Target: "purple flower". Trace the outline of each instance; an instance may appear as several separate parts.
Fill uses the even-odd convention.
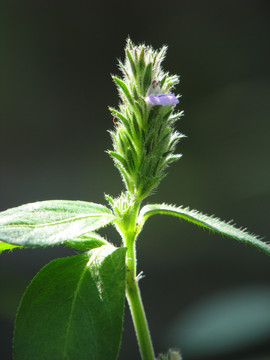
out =
[[[148,104],[153,105],[159,105],[163,106],[170,105],[175,105],[179,103],[179,100],[171,93],[167,93],[169,94],[161,94],[155,95],[157,94],[151,94],[146,97],[145,100]]]

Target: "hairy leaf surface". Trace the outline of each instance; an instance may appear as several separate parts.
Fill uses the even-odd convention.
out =
[[[93,203],[80,201],[56,200],[31,203],[13,208],[0,213],[0,240],[14,245],[29,246],[44,246],[55,245],[78,237],[85,233],[94,231],[112,222],[115,218],[111,211],[105,206]]]
[[[253,245],[267,254],[270,255],[270,245],[262,241],[255,235],[249,233],[244,229],[240,229],[231,224],[221,220],[216,217],[210,216],[205,215],[195,210],[190,210],[189,208],[177,207],[169,205],[163,204],[150,204],[152,205],[147,205],[142,208],[140,213],[138,222],[139,226],[143,226],[148,217],[157,214],[162,214],[175,216],[193,223],[197,225],[219,233],[226,236],[234,238],[237,240]]]
[[[91,232],[80,236],[79,237],[66,242],[64,244],[68,246],[78,250],[86,251],[90,250],[94,248],[100,247],[100,246],[109,244],[105,239],[98,234],[93,232]]]

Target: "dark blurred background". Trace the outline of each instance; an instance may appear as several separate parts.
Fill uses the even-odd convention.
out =
[[[158,192],[146,201],[182,204],[235,222],[270,240],[269,208],[270,202],[270,170],[269,166],[270,144],[270,6],[268,1],[138,1],[134,2],[114,1],[30,1],[8,0],[1,3],[1,74],[0,143],[1,149],[0,210],[39,200],[56,199],[82,200],[105,203],[104,192],[116,197],[123,188],[119,174],[105,151],[112,146],[107,130],[113,127],[112,117],[108,110],[108,105],[117,107],[117,92],[109,74],[119,74],[116,58],[123,58],[125,42],[128,34],[135,43],[144,42],[158,48],[165,44],[169,46],[168,55],[164,64],[165,70],[181,75],[181,82],[176,91],[182,94],[180,106],[186,114],[177,124],[178,130],[188,136],[177,147],[184,157],[171,167],[168,176],[161,184]],[[156,352],[164,352],[171,346],[182,349],[185,360],[201,359],[270,359],[270,258],[253,248],[202,230],[173,218],[157,216],[149,220],[138,242],[138,271],[144,270],[145,277],[140,283],[145,306]],[[26,286],[39,269],[52,259],[73,254],[72,250],[59,247],[53,249],[16,251],[0,255],[0,359],[11,360],[13,324],[17,306]],[[120,359],[139,360],[139,355],[129,313],[127,308]],[[114,244],[120,244],[117,232],[108,228],[103,232]]]

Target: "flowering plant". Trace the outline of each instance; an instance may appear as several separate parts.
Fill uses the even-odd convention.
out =
[[[138,282],[140,278],[136,269],[136,241],[147,219],[156,214],[171,215],[235,239],[255,246],[269,255],[270,246],[256,236],[218,219],[187,208],[163,204],[150,204],[142,206],[142,202],[155,190],[166,173],[168,166],[182,156],[175,153],[176,145],[184,135],[175,130],[175,121],[181,117],[182,113],[175,110],[180,98],[172,93],[180,78],[163,71],[161,65],[166,52],[166,46],[158,51],[143,45],[136,46],[128,39],[125,51],[125,61],[118,64],[122,72],[122,77],[113,77],[118,89],[120,98],[119,109],[110,108],[114,118],[114,130],[110,132],[113,144],[113,150],[108,151],[121,175],[125,189],[117,199],[106,195],[110,208],[91,202],[55,200],[38,202],[24,205],[4,211],[0,215],[0,251],[20,248],[53,246],[63,244],[79,251],[75,256],[53,260],[48,264],[34,277],[22,298],[16,319],[14,337],[14,360],[31,359],[85,359],[112,360],[117,358],[122,337],[124,303],[125,295],[131,312],[142,360],[154,360],[155,356],[144,310]],[[122,239],[122,246],[117,248],[98,234],[97,230],[108,225],[114,225]],[[169,350],[166,355],[159,355],[159,360],[178,360],[182,357],[177,350]]]

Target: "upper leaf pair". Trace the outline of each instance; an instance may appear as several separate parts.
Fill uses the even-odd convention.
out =
[[[88,202],[76,201],[54,200],[28,204],[7,210],[0,214],[0,251],[12,249],[18,246],[27,247],[50,246],[61,244],[65,244],[81,250],[86,250],[107,244],[107,241],[94,232],[100,228],[114,222],[118,218],[106,207],[101,205]],[[146,220],[151,216],[157,214],[162,214],[175,216],[191,222],[197,225],[221,234],[255,246],[270,256],[270,246],[245,230],[239,229],[229,223],[222,221],[215,217],[208,216],[194,210],[162,204],[145,205],[141,210],[137,222],[138,230],[141,230]]]

